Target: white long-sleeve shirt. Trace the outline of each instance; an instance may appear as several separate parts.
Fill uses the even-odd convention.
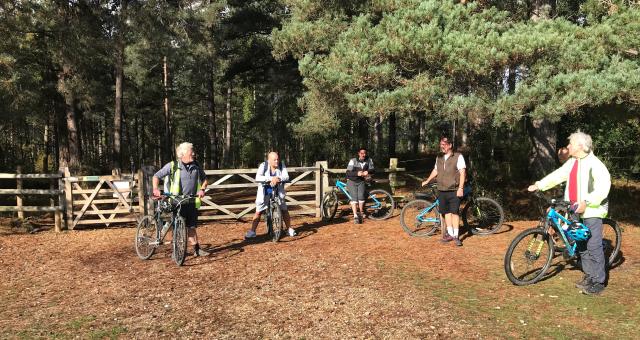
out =
[[[260,185],[258,186],[256,198],[256,204],[260,205],[264,203],[264,186],[262,182],[266,181],[270,181],[274,177],[278,177],[281,181],[278,185],[279,196],[283,201],[286,195],[285,184],[284,182],[289,180],[289,176],[284,162],[281,162],[281,170],[279,166],[273,171],[271,171],[270,166],[267,165],[267,162],[263,162],[259,167],[256,173],[255,179]]]

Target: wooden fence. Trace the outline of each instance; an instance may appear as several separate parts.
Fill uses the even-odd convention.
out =
[[[54,174],[23,174],[19,166],[15,174],[5,173],[0,173],[0,179],[16,179],[16,189],[0,189],[0,195],[12,195],[16,197],[16,206],[0,206],[0,212],[17,212],[18,218],[23,219],[25,212],[54,212],[54,227],[56,231],[62,230],[63,218],[62,214],[65,209],[64,202],[64,185],[62,180],[64,176],[62,173]],[[25,182],[40,182],[47,179],[50,182],[49,189],[23,189]],[[25,197],[44,196],[50,196],[48,205],[43,205],[41,201],[36,205],[25,205]]]
[[[16,189],[1,189],[0,194],[16,195],[16,206],[0,206],[0,212],[5,211],[18,212],[18,218],[24,218],[24,212],[53,211],[56,217],[56,231],[62,230],[62,225],[72,230],[81,225],[101,225],[108,226],[112,224],[136,222],[140,217],[152,211],[154,201],[149,199],[151,192],[151,179],[155,171],[154,167],[143,167],[138,173],[126,175],[94,176],[72,176],[66,168],[57,174],[19,174],[0,174],[0,178],[16,179]],[[241,219],[255,210],[255,194],[259,184],[254,181],[256,169],[222,169],[220,170],[204,170],[209,182],[207,194],[202,201],[199,220]],[[285,185],[287,190],[286,202],[292,215],[308,215],[320,217],[320,205],[323,193],[330,189],[329,174],[335,174],[340,176],[345,173],[346,169],[329,169],[326,161],[319,161],[312,167],[287,167],[291,181]],[[49,206],[24,206],[22,198],[24,194],[37,195],[48,195],[59,198],[56,204],[52,198]],[[52,181],[50,190],[22,189],[22,180],[27,179],[48,179]],[[389,167],[382,171],[388,174],[388,181],[392,190],[397,186],[396,173],[405,169],[397,168],[397,159],[391,158]]]

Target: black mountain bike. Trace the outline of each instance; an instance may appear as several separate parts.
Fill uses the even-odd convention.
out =
[[[163,244],[163,241],[170,228],[172,232],[172,258],[178,266],[183,265],[186,255],[188,235],[186,225],[184,218],[179,215],[180,210],[183,203],[194,199],[196,196],[182,196],[165,193],[157,202],[155,211],[153,215],[148,215],[143,217],[138,224],[134,242],[137,255],[140,259],[147,260],[153,255],[157,247]],[[163,215],[170,214],[170,220],[163,220]]]
[[[281,208],[282,201],[279,195],[279,185],[271,186],[270,181],[264,181],[262,184],[265,191],[264,200],[268,199],[265,217],[268,233],[272,238],[272,242],[278,242],[280,239],[284,231],[284,226]],[[280,183],[286,183],[285,181]]]

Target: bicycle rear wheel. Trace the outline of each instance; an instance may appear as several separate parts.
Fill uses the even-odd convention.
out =
[[[321,216],[324,221],[329,221],[334,218],[335,214],[336,214],[339,203],[336,191],[331,191],[324,194],[322,201],[321,208]]]
[[[405,205],[401,211],[400,218],[401,225],[404,231],[411,236],[422,237],[430,236],[434,234],[439,230],[440,224],[440,218],[438,210],[434,205],[434,204],[426,200],[419,199],[411,201]],[[429,210],[426,210],[430,207],[433,207]]]
[[[603,228],[602,242],[603,246],[604,256],[607,261],[606,265],[609,267],[613,266],[619,254],[621,246],[622,231],[616,221],[606,218],[602,218]],[[581,259],[579,253],[569,261],[577,268],[581,268]],[[559,249],[564,250],[564,247]]]
[[[553,247],[551,239],[547,233],[541,228],[533,228],[524,231],[518,235],[511,243],[505,256],[504,263],[505,272],[509,280],[516,285],[527,285],[537,282],[542,279],[545,273],[548,269],[553,259]]]
[[[153,215],[148,215],[143,217],[137,225],[134,243],[135,249],[137,254],[140,259],[145,260],[149,259],[153,255],[158,244],[158,225]]]
[[[470,201],[470,202],[464,209],[462,213],[462,220],[465,228],[475,235],[489,235],[497,232],[501,227],[504,221],[504,211],[498,202],[490,198],[484,197],[479,197]]]
[[[615,262],[620,252],[622,236],[622,232],[616,221],[607,218],[603,218],[603,245],[605,258],[608,260],[608,267],[612,266]]]
[[[272,242],[278,242],[282,235],[282,227],[283,223],[281,210],[276,202],[271,202],[269,209],[271,209],[272,232]]]
[[[394,208],[394,200],[391,194],[384,190],[379,189],[375,189],[370,191],[368,196],[365,202],[365,211],[368,217],[375,220],[383,220],[388,218],[392,215]]]
[[[174,222],[172,246],[173,248],[173,254],[172,256],[175,262],[179,266],[183,266],[186,256],[187,248],[187,230],[186,223],[183,217],[177,215]]]

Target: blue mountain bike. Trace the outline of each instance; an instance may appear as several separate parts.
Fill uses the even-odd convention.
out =
[[[365,213],[367,217],[376,220],[383,220],[388,218],[392,215],[395,205],[394,199],[390,193],[381,189],[374,189],[369,191],[365,203]],[[332,190],[324,194],[321,206],[321,213],[323,221],[328,221],[334,218],[338,208],[338,206],[350,202],[352,198],[346,187],[346,183],[339,180],[336,180],[336,185]],[[347,199],[346,201],[340,201],[338,197],[338,192],[342,192]]]
[[[554,199],[548,200],[538,194],[540,198],[544,199],[550,206],[537,227],[528,229],[517,235],[508,248],[504,260],[504,269],[509,280],[516,285],[526,285],[535,283],[543,279],[555,256],[561,253],[565,260],[580,265],[578,247],[587,246],[581,243],[587,241],[576,241],[571,238],[571,229],[577,227],[580,222],[577,217],[570,217],[570,202]],[[620,251],[622,232],[616,222],[610,219],[603,218],[603,245],[607,266],[611,266],[615,261]]]
[[[422,237],[431,236],[436,233],[441,229],[437,183],[428,185],[429,193],[416,193],[415,198],[404,206],[401,212],[400,219],[401,225],[404,231],[411,236]],[[469,184],[465,188],[465,192],[462,200],[463,206],[460,214],[464,227],[470,232],[475,235],[489,235],[497,232],[501,227],[504,221],[504,210],[498,202],[488,197],[476,197]]]

